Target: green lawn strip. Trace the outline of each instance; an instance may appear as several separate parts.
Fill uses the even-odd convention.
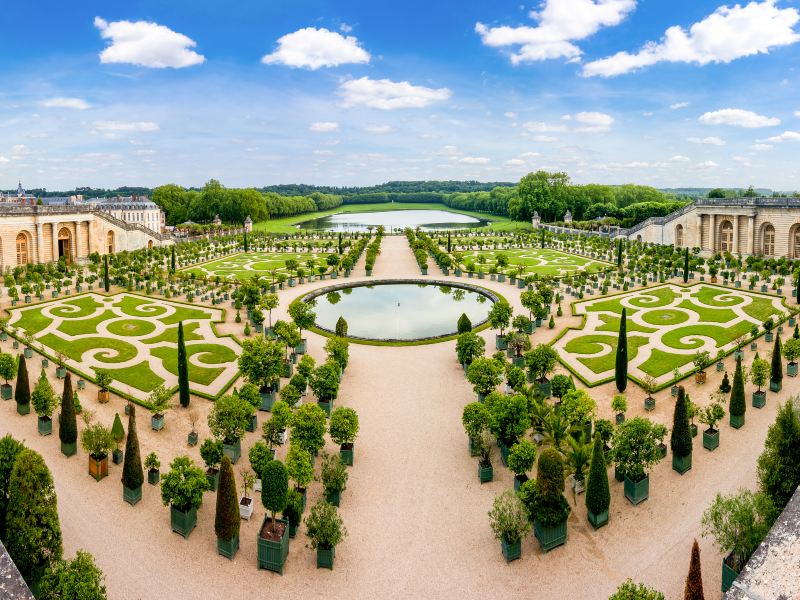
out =
[[[639,366],[640,370],[656,378],[673,371],[674,369],[682,367],[688,363],[692,363],[693,355],[680,354],[665,352],[657,348],[653,348],[650,357]]]
[[[599,317],[604,323],[595,329],[598,331],[606,331],[615,333],[619,331],[621,317],[617,317],[605,314],[600,314]],[[653,333],[658,330],[655,328],[649,328],[639,324],[630,319],[626,319],[627,332]],[[626,313],[629,315],[632,313]]]
[[[62,302],[60,306],[52,308],[51,313],[55,316],[67,319],[76,319],[86,317],[93,314],[97,309],[104,305],[98,302],[90,295],[86,295],[77,298]],[[81,309],[77,311],[65,307],[64,305],[74,306]]]
[[[20,318],[12,326],[22,329],[27,333],[34,335],[47,327],[52,323],[52,319],[44,315],[38,307],[22,311]]]
[[[723,288],[719,288],[706,285],[701,285],[696,291],[690,294],[704,304],[711,306],[725,307],[729,307],[741,304],[744,300],[741,294],[731,290]],[[723,299],[717,299],[723,295],[727,297]]]
[[[710,308],[699,305],[691,300],[687,299],[678,304],[678,307],[690,310],[698,314],[701,321],[706,322],[726,323],[735,320],[738,316],[732,309],[724,308]]]
[[[610,312],[621,316],[622,308],[623,308],[618,296],[603,300],[593,301],[595,300],[581,301],[585,303],[584,307],[585,313],[594,312]],[[629,317],[639,311],[635,309],[628,308],[625,314]]]
[[[171,315],[158,319],[166,325],[171,325],[176,324],[182,321],[197,320],[208,320],[212,317],[209,312],[205,310],[183,307],[176,307],[176,311]]]
[[[644,311],[640,318],[649,324],[659,326],[668,326],[680,324],[689,320],[690,316],[683,311],[671,309],[658,309],[650,311]]]
[[[742,310],[749,316],[763,322],[772,315],[780,315],[780,311],[775,309],[770,299],[763,297],[753,297],[752,303],[742,307]]]
[[[746,334],[750,331],[752,324],[746,321],[740,321],[730,326],[726,327],[704,324],[692,325],[668,331],[663,335],[662,340],[666,346],[677,349],[694,349],[700,347],[705,343],[698,339],[681,343],[680,339],[690,336],[710,338],[714,340],[717,348],[727,345],[739,337]]]
[[[502,253],[508,257],[509,263],[508,267],[497,269],[508,276],[516,275],[516,267],[520,265],[526,268],[523,274],[530,273],[537,273],[541,275],[561,276],[562,273],[571,274],[583,269],[588,273],[595,273],[605,265],[593,259],[550,249],[528,248],[530,249],[509,249],[471,250],[463,252],[462,269],[466,271],[465,264],[471,261],[476,263],[476,269],[482,269],[487,273],[496,263],[496,256]],[[483,264],[479,257],[485,257]]]
[[[215,344],[190,344],[186,346],[187,358],[200,353],[198,360],[206,364],[222,364],[236,360],[236,353],[228,347]],[[199,367],[190,361],[189,366],[189,381],[203,385],[209,385],[224,371],[224,367],[212,368]],[[152,355],[161,359],[165,368],[171,373],[177,376],[177,349],[169,347],[157,347],[150,350]]]
[[[586,357],[578,357],[578,360],[591,370],[597,374],[605,372],[614,368],[616,359],[617,336],[594,336],[590,335],[583,338],[577,338],[571,341],[587,340],[585,344],[577,344],[578,350],[568,344],[565,347],[568,351],[578,353],[601,352],[601,346],[597,343],[601,341],[611,347],[610,351],[600,356]],[[649,341],[648,337],[638,336],[628,336],[628,359],[633,360],[638,353],[639,347],[646,345]],[[590,348],[588,351],[582,348]]]
[[[91,334],[97,333],[97,325],[102,322],[109,319],[118,318],[117,314],[110,310],[106,310],[90,319],[71,319],[65,320],[58,326],[57,330],[71,336]]]
[[[149,318],[156,317],[163,314],[167,311],[166,307],[158,304],[159,300],[154,300],[143,297],[131,295],[124,293],[114,305],[115,307],[119,307],[123,313],[133,317],[142,317]],[[145,309],[140,309],[141,306],[147,304],[152,305]]]
[[[94,349],[106,349],[110,351],[97,354],[99,360],[110,363],[118,363],[127,361],[138,355],[135,347],[123,341],[114,338],[92,337],[67,340],[49,332],[38,340],[46,346],[58,352],[77,362],[82,362],[82,356],[86,351]],[[117,356],[114,356],[112,351],[117,351]]]
[[[156,326],[152,321],[141,319],[122,319],[109,323],[108,332],[114,335],[125,337],[137,337],[150,334],[155,330]]]
[[[162,333],[154,337],[141,340],[143,344],[154,345],[163,342],[177,344],[177,338],[178,326],[169,327]],[[203,336],[196,333],[196,329],[199,327],[200,323],[196,322],[191,322],[184,325],[184,338],[186,342],[200,340],[204,340]]]
[[[634,306],[646,309],[659,308],[669,304],[678,297],[677,293],[673,291],[670,287],[665,286],[660,288],[652,288],[635,292],[631,298],[630,303]],[[652,301],[652,297],[656,297],[656,301]]]
[[[148,393],[160,385],[164,383],[163,379],[152,371],[146,360],[132,366],[120,369],[108,369],[113,379],[120,383],[126,384],[143,392]]]

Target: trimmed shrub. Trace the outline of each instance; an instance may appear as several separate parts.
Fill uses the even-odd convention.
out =
[[[592,455],[587,482],[585,502],[586,508],[596,515],[598,515],[608,510],[610,505],[610,493],[608,481],[607,467],[604,452],[604,443],[601,435],[596,435],[594,439]]]
[[[135,490],[143,485],[144,475],[141,460],[140,451],[136,426],[135,406],[131,404],[130,408],[128,424],[128,436],[126,442],[122,478],[122,482],[128,489]]]
[[[763,451],[758,460],[758,477],[761,490],[770,497],[779,509],[785,507],[795,490],[800,484],[800,419],[796,411],[796,398],[788,400],[779,410],[774,423],[770,427],[765,442]]]
[[[230,459],[227,455],[222,458],[220,470],[220,477],[216,500],[215,531],[218,538],[225,541],[229,541],[239,534],[240,526],[240,519],[235,477]]]
[[[741,358],[737,358],[736,368],[734,376],[729,407],[729,414],[733,416],[743,416],[746,411],[746,404],[745,397],[744,382],[741,362]]]
[[[685,391],[683,386],[679,386],[678,393],[673,416],[673,425],[670,442],[672,453],[677,456],[683,458],[692,454],[692,440],[689,422]]]
[[[704,595],[701,568],[699,546],[697,540],[695,539],[692,547],[689,571],[686,579],[684,593],[684,600],[704,600]]]
[[[68,371],[65,376],[62,396],[59,426],[59,437],[61,442],[65,444],[71,444],[76,442],[78,435],[75,408],[75,404],[73,398],[73,393],[71,381],[71,373]]]
[[[20,354],[19,361],[15,393],[15,399],[17,404],[24,405],[29,403],[31,395],[30,390],[30,385],[25,356]]]

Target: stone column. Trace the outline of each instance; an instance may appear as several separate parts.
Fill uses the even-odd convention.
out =
[[[748,225],[748,242],[749,254],[752,255],[755,253],[754,224],[755,216],[750,214]]]
[[[709,215],[710,224],[709,231],[709,236],[710,250],[712,254],[716,252],[716,214],[713,213]]]
[[[735,255],[738,254],[739,247],[738,246],[739,219],[740,215],[733,215],[733,223],[734,225],[732,242],[733,244],[733,249],[731,254]]]
[[[703,249],[702,221],[703,214],[697,212],[696,236],[696,246],[701,249]]]
[[[56,222],[52,222],[52,261],[55,262],[59,259],[58,245],[58,232],[60,228],[60,224]]]
[[[75,232],[72,238],[72,242],[71,246],[72,246],[71,252],[72,256],[72,261],[76,262],[78,258],[78,251],[79,243],[78,239],[79,233],[79,222],[75,220],[74,225]]]
[[[84,221],[86,225],[87,239],[87,256],[94,251],[92,242],[91,227],[91,220]]]
[[[35,225],[36,227],[36,234],[37,238],[36,243],[36,254],[38,263],[44,263],[43,248],[43,241],[42,224],[37,221]],[[30,254],[32,259],[33,254],[31,249]]]

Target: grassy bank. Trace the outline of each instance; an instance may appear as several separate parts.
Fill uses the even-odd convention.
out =
[[[439,203],[377,203],[375,204],[343,205],[333,209],[259,222],[254,224],[254,230],[275,233],[296,233],[298,223],[339,213],[357,213],[379,211],[414,210],[440,210],[458,214],[462,214],[489,221],[488,225],[479,229],[487,230],[506,231],[520,229],[531,229],[530,223],[512,221],[510,218],[469,211],[454,209]]]

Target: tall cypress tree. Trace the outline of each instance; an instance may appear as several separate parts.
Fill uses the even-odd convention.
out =
[[[692,442],[684,387],[679,385],[678,393],[673,416],[673,425],[670,443],[673,454],[680,458],[684,458],[692,454]]]
[[[782,351],[782,347],[780,337],[776,332],[771,363],[771,371],[770,382],[778,385],[779,390],[783,378]]]
[[[729,406],[729,414],[733,425],[734,418],[744,417],[746,410],[745,394],[742,368],[740,356],[737,360]]]
[[[622,266],[622,240],[621,237],[618,241],[617,246],[617,267],[621,268]]]
[[[607,511],[610,505],[610,494],[608,480],[607,467],[603,450],[603,442],[600,435],[595,435],[592,454],[587,482],[585,503],[588,510],[597,515]]]
[[[59,423],[59,436],[61,443],[61,450],[64,455],[69,456],[75,454],[75,445],[77,441],[77,428],[75,406],[71,381],[71,373],[67,371],[64,382]]]
[[[104,268],[103,272],[104,288],[106,292],[110,291],[109,267],[108,264],[108,255],[104,255]]]
[[[545,246],[545,230],[542,226],[541,231],[541,235],[540,242],[541,248],[544,248]]]
[[[684,600],[704,600],[704,595],[701,568],[699,546],[695,538],[692,548],[689,571],[686,578],[684,594]]]
[[[121,480],[124,486],[131,490],[135,490],[142,487],[144,477],[136,428],[135,405],[131,404],[129,410],[128,433],[126,444],[122,476]]]
[[[176,270],[176,256],[174,243],[171,247],[171,252],[170,269],[173,274]]]
[[[178,355],[178,373],[179,399],[181,406],[186,407],[190,404],[189,382],[188,369],[188,362],[186,352],[182,322],[179,322],[178,329],[178,345],[177,349]]]
[[[16,385],[15,394],[15,399],[18,405],[18,410],[24,406],[29,405],[30,401],[30,385],[26,363],[26,360],[24,354],[19,356],[19,360]]]
[[[248,252],[248,240],[247,231],[244,232],[243,242],[244,252]]]
[[[615,365],[615,378],[617,390],[621,393],[625,391],[627,384],[627,368],[628,364],[627,347],[626,316],[626,308],[623,307],[621,315]]]
[[[448,231],[447,246],[447,252],[450,253],[451,251],[451,232]]]
[[[688,283],[689,261],[689,250],[687,246],[684,253],[684,268],[683,279],[684,283]]]
[[[239,534],[240,524],[235,478],[230,459],[226,454],[221,461],[219,485],[217,490],[215,524],[215,532],[219,540],[229,541]]]

